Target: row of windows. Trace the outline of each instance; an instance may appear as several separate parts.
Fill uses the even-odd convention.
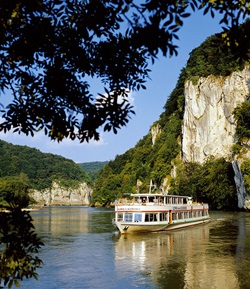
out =
[[[180,212],[172,213],[172,220],[186,219],[193,218],[197,217],[208,216],[208,212],[207,210],[203,210],[201,211],[184,212]]]
[[[191,218],[206,216],[208,215],[208,211],[206,210],[202,210],[204,211],[181,212],[176,212],[172,213],[172,220],[188,219]],[[168,221],[168,213],[145,213],[145,222]],[[131,213],[124,213],[124,221],[126,222],[130,222],[135,221],[133,222],[142,222],[143,220],[143,215],[139,213],[135,213],[134,216],[134,221],[133,219],[133,214]],[[118,213],[117,217],[117,221],[123,221],[123,213]]]
[[[168,221],[168,213],[145,213],[145,222],[163,221]]]
[[[167,221],[168,219],[168,213],[145,213],[145,222],[163,221]],[[133,220],[133,214],[131,213],[124,213],[124,221],[127,222],[132,222]],[[135,212],[134,217],[134,222],[142,222],[143,220],[143,215],[141,214],[136,214]],[[118,221],[122,221],[123,219],[123,213],[118,213],[117,220]]]
[[[171,204],[182,204],[187,203],[187,200],[185,198],[181,197],[166,197],[166,203]],[[162,203],[164,202],[164,198],[159,197],[159,198],[152,197],[148,197],[148,202],[151,203]],[[144,202],[147,200],[144,198],[143,197],[142,202]],[[141,199],[138,199],[138,201],[140,200],[141,202]]]

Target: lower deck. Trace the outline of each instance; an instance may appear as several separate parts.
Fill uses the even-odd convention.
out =
[[[208,209],[201,209],[199,210],[181,211],[177,211],[155,212],[116,212],[116,216],[115,220],[118,222],[146,222],[144,223],[151,222],[163,222],[168,221],[166,222],[172,223],[179,220],[183,220],[197,218],[209,216]]]
[[[184,210],[173,211],[155,212],[131,212],[127,211],[123,212],[117,212],[113,223],[121,233],[136,232],[149,232],[174,229],[206,222],[210,219],[208,209],[201,208],[203,209],[191,210],[190,211]]]

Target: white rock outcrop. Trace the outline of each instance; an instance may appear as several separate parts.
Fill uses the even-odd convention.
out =
[[[202,163],[206,160],[208,156],[221,157],[231,156],[231,148],[235,141],[235,122],[233,116],[233,110],[249,97],[249,88],[250,70],[248,66],[242,71],[233,73],[227,77],[220,77],[210,76],[206,78],[200,78],[195,86],[191,81],[187,81],[185,85],[185,105],[184,120],[182,132],[183,133],[182,150],[183,160],[189,162],[197,162]]]
[[[154,145],[157,138],[161,133],[161,129],[159,125],[160,124],[155,124],[157,125],[153,125],[151,128],[152,144],[153,145]]]
[[[45,190],[42,192],[38,191],[34,191],[30,192],[30,196],[38,203],[43,205],[54,206],[78,205],[80,206],[85,205],[89,205],[92,192],[92,189],[85,183],[80,184],[78,188],[72,189],[66,189],[62,187],[57,183],[53,181],[52,188],[50,189]]]
[[[239,208],[246,208],[249,201],[245,191],[243,178],[237,160],[234,160],[231,149],[233,144],[236,142],[235,136],[236,124],[233,116],[233,112],[236,107],[248,99],[250,94],[250,67],[245,67],[245,69],[239,72],[234,72],[229,76],[225,77],[221,77],[210,76],[206,78],[201,77],[195,85],[190,81],[185,82],[185,107],[182,131],[182,157],[184,162],[194,162],[203,163],[208,157],[213,156],[217,158],[223,157],[229,160],[233,161],[233,167],[235,174],[235,181],[238,193],[238,204]]]

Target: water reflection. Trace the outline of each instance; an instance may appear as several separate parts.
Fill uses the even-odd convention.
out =
[[[56,236],[60,235],[63,236],[73,235],[85,233],[91,233],[110,232],[110,228],[114,227],[111,225],[114,214],[113,210],[110,210],[101,208],[97,209],[86,207],[66,207],[48,207],[41,210],[32,212],[32,217],[36,226],[37,230],[41,233],[49,233]]]
[[[41,210],[32,212],[32,217],[36,226],[37,230],[41,233],[46,232],[46,233],[50,232],[52,235],[56,235],[75,234],[82,232],[88,232],[88,222],[89,216],[88,211],[88,207],[49,207]]]
[[[228,214],[225,219],[217,220],[205,225],[181,230],[169,233],[159,233],[139,235],[122,235],[118,237],[115,247],[115,258],[116,270],[120,275],[128,274],[132,271],[139,272],[144,275],[150,276],[151,281],[159,288],[233,288],[250,288],[250,277],[248,272],[250,252],[249,241],[249,229],[250,223],[245,214],[232,215]]]

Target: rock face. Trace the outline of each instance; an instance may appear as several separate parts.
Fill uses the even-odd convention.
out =
[[[191,81],[187,81],[185,85],[185,106],[183,130],[182,152],[184,161],[203,163],[208,156],[221,157],[229,157],[231,154],[231,148],[235,141],[235,122],[232,114],[235,107],[245,101],[249,95],[249,88],[250,70],[248,66],[242,71],[233,73],[227,77],[219,77],[211,76],[207,78],[200,78],[197,85],[193,85]]]
[[[161,130],[159,124],[152,126],[151,128],[152,144],[153,145],[154,145],[157,138],[161,133]]]
[[[238,207],[241,208],[247,208],[249,204],[246,204],[247,199],[248,201],[247,195],[245,191],[243,175],[242,174],[238,164],[238,161],[235,161],[232,163],[235,175],[234,178],[237,190],[238,196]]]
[[[89,205],[90,203],[90,199],[92,191],[90,187],[85,183],[80,184],[78,188],[74,189],[66,189],[61,187],[58,183],[54,182],[53,181],[52,188],[47,190],[46,190],[42,192],[36,191],[31,192],[30,195],[34,200],[40,204],[42,204],[50,206],[56,206],[77,205]]]
[[[232,161],[232,145],[236,142],[235,135],[236,124],[233,116],[233,112],[236,107],[249,98],[250,92],[250,67],[246,67],[245,69],[239,72],[235,72],[227,77],[220,77],[210,76],[206,78],[200,78],[195,86],[191,81],[187,81],[185,85],[185,108],[182,132],[183,136],[182,141],[182,156],[184,162],[194,162],[203,163],[209,156],[222,157]],[[245,207],[247,199],[244,187],[244,183],[237,160],[234,160],[235,179],[238,190],[238,206],[241,208]]]

